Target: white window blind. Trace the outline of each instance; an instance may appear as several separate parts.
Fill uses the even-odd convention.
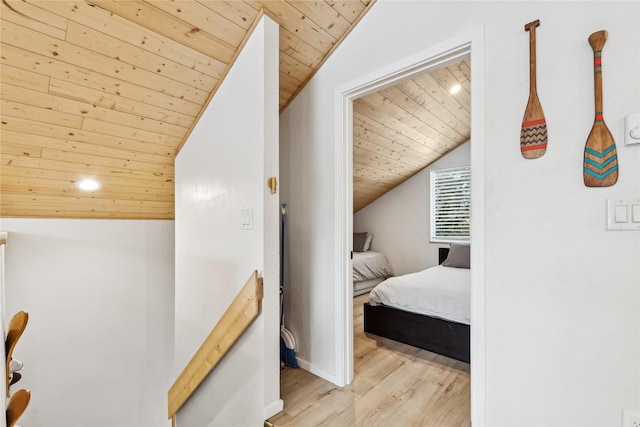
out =
[[[431,240],[440,242],[463,241],[469,241],[470,234],[471,174],[469,165],[451,168],[434,170],[430,171],[431,193]]]

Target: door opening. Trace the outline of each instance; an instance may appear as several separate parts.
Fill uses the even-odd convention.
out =
[[[378,72],[361,78],[340,89],[337,94],[336,159],[336,351],[336,376],[343,386],[352,382],[354,377],[353,316],[353,283],[351,258],[353,225],[353,106],[354,100],[427,72],[470,56],[472,64],[473,95],[471,105],[471,156],[473,191],[471,224],[474,244],[471,251],[472,281],[471,310],[472,314],[471,351],[472,364],[471,379],[472,420],[481,423],[484,418],[484,385],[485,381],[484,350],[484,255],[482,249],[484,245],[484,172],[483,168],[484,138],[483,121],[484,85],[483,81],[484,60],[483,31],[480,30],[463,38],[427,51]]]

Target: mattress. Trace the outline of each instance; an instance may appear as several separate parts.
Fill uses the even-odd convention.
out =
[[[378,285],[369,293],[370,305],[383,305],[411,312],[453,321],[470,325],[470,269],[439,266],[401,276],[391,277]]]
[[[379,252],[373,251],[368,251],[364,252],[353,252],[353,279],[354,283],[378,278],[385,278],[393,276],[393,271],[385,255]]]

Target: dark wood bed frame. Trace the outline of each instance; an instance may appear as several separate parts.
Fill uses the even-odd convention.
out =
[[[470,326],[455,322],[400,310],[385,306],[374,306],[364,303],[364,331],[430,351],[468,363],[470,362]],[[446,258],[448,253],[448,248],[439,248],[439,261],[440,265]]]

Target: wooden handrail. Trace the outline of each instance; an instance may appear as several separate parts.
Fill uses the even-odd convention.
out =
[[[263,281],[258,276],[257,271],[254,271],[246,283],[177,379],[169,390],[168,395],[168,418],[172,419],[181,407],[189,398],[196,389],[253,321],[261,313],[261,303],[263,296]]]

